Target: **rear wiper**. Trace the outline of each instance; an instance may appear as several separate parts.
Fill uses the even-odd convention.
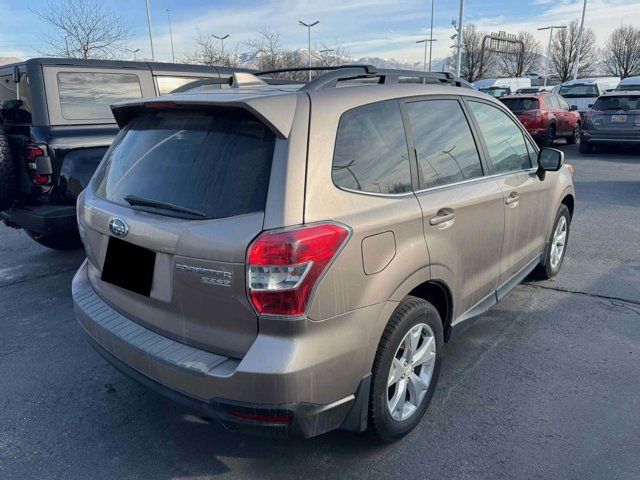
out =
[[[130,206],[145,206],[155,208],[159,208],[172,211],[190,214],[196,216],[207,217],[207,214],[203,212],[178,205],[166,202],[140,197],[133,195],[127,195],[123,198]]]

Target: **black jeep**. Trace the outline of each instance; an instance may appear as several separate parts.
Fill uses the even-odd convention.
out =
[[[10,227],[23,228],[32,239],[47,247],[57,249],[72,249],[80,246],[75,210],[76,197],[84,189],[118,130],[109,105],[122,100],[159,96],[198,80],[228,77],[234,72],[249,70],[207,66],[160,63],[44,58],[38,58],[15,64],[0,66],[0,203],[0,218]]]

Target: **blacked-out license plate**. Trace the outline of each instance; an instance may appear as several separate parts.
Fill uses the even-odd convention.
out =
[[[154,271],[156,253],[148,249],[130,243],[114,237],[110,237],[101,277],[103,281],[145,296],[150,296]]]

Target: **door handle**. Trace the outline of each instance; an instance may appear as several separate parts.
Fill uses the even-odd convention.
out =
[[[518,193],[514,191],[513,191],[505,201],[506,204],[509,205],[519,201],[520,197]]]
[[[440,213],[440,212],[435,216],[431,217],[429,220],[429,224],[433,226],[439,225],[446,222],[453,220],[455,218],[455,214],[453,212],[447,213]]]

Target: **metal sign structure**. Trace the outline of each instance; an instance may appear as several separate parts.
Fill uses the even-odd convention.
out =
[[[509,34],[504,31],[500,31],[496,33],[494,31],[489,35],[485,35],[482,42],[481,57],[480,65],[484,65],[485,50],[503,57],[508,57],[522,55],[524,52],[525,47],[523,42],[517,39],[517,36],[513,34]]]

